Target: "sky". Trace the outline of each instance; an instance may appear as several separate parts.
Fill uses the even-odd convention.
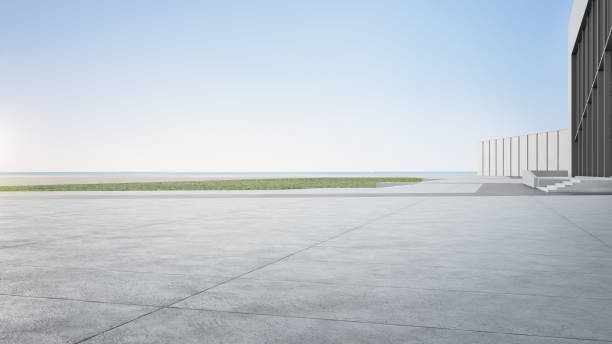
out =
[[[567,28],[572,0],[428,0],[368,1],[352,0],[266,1],[128,1],[0,0],[0,171],[361,171],[476,171],[478,140],[567,128]]]

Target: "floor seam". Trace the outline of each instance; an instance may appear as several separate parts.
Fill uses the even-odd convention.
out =
[[[225,281],[223,281],[202,291],[189,296],[168,306],[172,306],[173,305],[217,287],[238,279],[243,277],[249,274],[267,267],[285,260],[302,252],[334,239],[363,227],[385,217],[390,216],[400,211],[408,208],[425,201],[425,199],[414,203],[409,206],[401,208],[389,213],[374,218],[340,233],[334,235],[322,241],[319,241],[315,243],[284,256],[280,258],[257,267],[239,275],[233,277]]]
[[[204,308],[184,307],[169,305],[171,306],[160,306],[140,304],[109,302],[91,300],[51,297],[31,296],[1,293],[0,295],[13,297],[67,301],[127,306],[155,308],[149,312],[142,314],[135,318],[116,325],[104,331],[77,341],[75,344],[82,343],[102,334],[142,318],[155,312],[165,309],[187,310],[212,312],[275,317],[316,320],[342,322],[367,324],[391,326],[406,327],[422,328],[455,331],[485,333],[535,337],[557,339],[582,340],[612,342],[612,340],[587,338],[569,337],[559,337],[510,332],[499,332],[483,330],[442,327],[421,325],[365,321],[345,319],[330,318],[303,316],[275,314],[271,313],[260,313],[240,311],[232,311]]]
[[[520,296],[552,298],[586,300],[601,301],[612,301],[612,297],[585,297],[562,295],[533,294],[529,293],[498,292],[482,290],[483,291],[473,290],[451,289],[427,288],[403,286],[383,285],[360,284],[344,283],[321,282],[313,281],[290,280],[258,278],[250,277],[241,277],[238,279],[244,279],[261,281],[280,282],[326,285],[333,286],[349,286],[353,287],[376,288],[403,289],[429,291],[449,292],[456,293],[481,294],[486,295],[497,295]]]
[[[141,315],[129,320],[113,326],[105,330],[79,340],[72,344],[79,344],[90,340],[91,339],[120,327],[142,318],[146,316],[173,305],[186,299],[187,298],[182,298],[177,301],[175,301],[168,305],[158,306],[153,306],[156,308],[151,311]],[[216,284],[204,290],[207,290],[221,284],[226,283],[234,279],[235,278],[230,278]],[[202,216],[199,216],[188,219],[184,219],[176,221],[168,222],[170,223],[183,222],[187,220],[192,220],[202,218]]]
[[[513,252],[513,254],[502,254],[510,256],[518,254],[538,256],[555,257],[580,258],[588,258],[599,259],[612,260],[612,257],[605,255],[598,256],[596,255],[574,255],[552,254],[541,253],[525,252]],[[484,254],[497,255],[497,253],[493,251],[480,251],[458,250],[451,253],[458,253],[479,254],[477,255]],[[331,248],[351,250],[359,249],[360,248],[351,247],[330,245],[326,244],[320,248]],[[436,249],[425,248],[427,249],[419,249],[415,249],[415,251],[421,250],[424,251],[430,250],[431,251]],[[378,247],[374,249],[382,249]]]
[[[79,344],[87,341],[100,335],[108,332],[120,327],[137,320],[156,312],[162,309],[164,309],[164,307],[157,307],[156,309],[152,310],[151,311],[140,315],[135,318],[129,320],[113,326],[103,331],[74,342],[74,344]]]
[[[215,275],[196,273],[172,273],[149,271],[126,270],[116,269],[92,268],[71,267],[48,265],[15,264],[8,263],[3,265],[13,268],[23,268],[46,269],[60,269],[81,271],[94,272],[126,273],[141,274],[162,275],[166,276],[197,277],[216,279],[226,279],[232,277],[230,276]],[[262,258],[270,260],[273,258]]]
[[[495,269],[471,267],[456,267],[445,265],[419,265],[419,268],[423,268],[425,270],[434,269],[438,269],[442,270],[446,269],[451,270],[467,270],[493,272],[509,272],[532,273],[552,273],[565,274],[588,275],[594,275],[599,276],[603,273],[598,273],[574,271],[537,270],[522,269],[501,269],[493,268]],[[345,260],[328,259],[308,258],[293,258],[296,260],[307,262],[333,263],[348,264],[356,263]],[[368,265],[400,266],[404,266],[404,264],[397,262],[388,263],[380,262],[361,262],[360,260],[359,264]],[[612,268],[610,268],[610,272],[612,272]]]
[[[283,315],[268,313],[262,313],[235,311],[220,310],[200,308],[188,308],[184,307],[168,306],[163,309],[190,310],[197,311],[247,315],[264,316],[284,318],[315,320],[341,322],[389,326],[404,327],[419,328],[441,330],[464,332],[494,334],[519,336],[554,339],[574,340],[608,342],[612,343],[612,339],[583,338],[579,337],[570,337],[548,336],[524,333],[508,332],[498,332],[494,331],[456,328],[423,325],[405,324],[368,321],[343,319],[316,317],[289,315]]]
[[[158,308],[150,312],[112,327],[108,329],[83,339],[73,343],[75,344],[79,344],[112,330],[132,322],[163,309],[170,308],[179,303],[185,300],[203,293],[207,291],[235,280],[247,275],[253,272],[279,262],[288,258],[322,243],[329,241],[374,222],[385,217],[390,216],[405,209],[407,209],[417,204],[423,203],[427,199],[421,199],[421,200],[413,203],[408,206],[401,208],[389,213],[376,217],[348,230],[333,236],[325,240],[306,247],[284,256],[272,262],[267,263],[241,274],[225,280],[198,292],[190,295],[172,303]]]
[[[43,296],[23,295],[7,293],[0,293],[0,296],[5,296],[22,298],[41,299],[49,300],[66,301],[82,302],[87,303],[106,304],[110,305],[133,306],[154,308],[158,308],[163,306],[158,305],[140,304],[132,303],[114,302],[94,300],[79,299],[59,297]]]
[[[567,222],[569,223],[600,243],[607,247],[607,248],[612,249],[612,245],[601,239],[592,233],[576,223],[558,211],[547,204],[542,202],[538,200],[536,200],[536,201],[562,218]]]

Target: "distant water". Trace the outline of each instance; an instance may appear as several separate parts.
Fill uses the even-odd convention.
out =
[[[324,177],[400,177],[423,176],[452,176],[456,175],[463,176],[476,175],[476,172],[468,171],[447,172],[425,171],[419,172],[0,172],[0,177],[80,177],[113,178],[138,178],[142,177],[153,178],[224,178],[301,178]]]

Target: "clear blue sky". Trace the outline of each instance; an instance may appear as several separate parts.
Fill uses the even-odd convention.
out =
[[[477,140],[567,127],[567,28],[572,0],[298,1],[6,1],[0,1],[0,171],[475,171]]]

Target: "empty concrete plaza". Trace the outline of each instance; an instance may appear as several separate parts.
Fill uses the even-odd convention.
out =
[[[372,195],[332,197],[297,195],[293,197],[242,197],[102,199],[0,199],[0,343],[566,343],[612,343],[612,196],[484,196],[406,195],[398,198]]]

